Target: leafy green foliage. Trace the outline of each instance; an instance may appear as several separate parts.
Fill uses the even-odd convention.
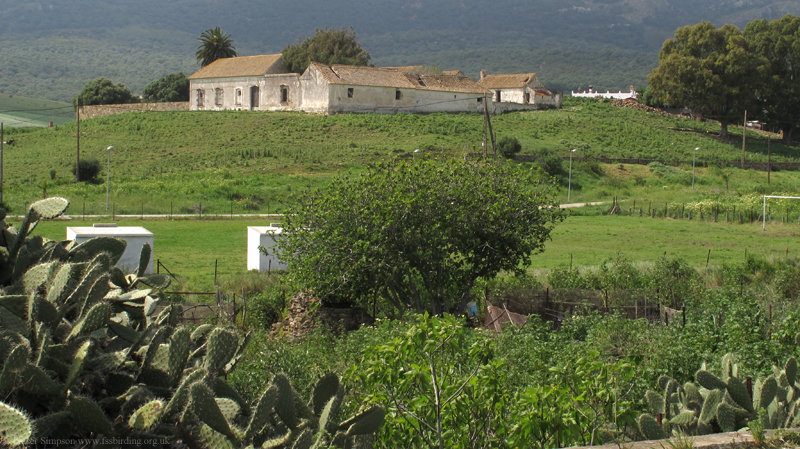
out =
[[[469,332],[450,315],[440,317],[416,316],[403,336],[367,350],[358,368],[353,368],[348,374],[362,389],[371,392],[366,400],[388,405],[389,420],[380,435],[379,447],[490,447],[498,444],[498,433],[509,426],[500,415],[508,399],[501,386],[504,380],[499,370],[501,363],[493,357],[494,345],[488,332]]]
[[[168,75],[163,78],[152,82],[145,87],[142,94],[142,100],[146,102],[168,102],[189,101],[189,79],[181,72]]]
[[[73,100],[73,104],[82,106],[112,104],[116,104],[133,103],[138,102],[138,98],[133,96],[129,88],[122,84],[114,85],[112,81],[105,77],[101,77],[87,83],[83,88],[80,94]]]
[[[767,62],[764,58],[750,51],[747,43],[741,32],[734,25],[725,25],[718,29],[707,21],[696,25],[680,27],[675,34],[675,38],[666,41],[659,55],[659,65],[648,78],[648,83],[654,94],[654,100],[668,104],[683,105],[692,108],[693,112],[719,121],[721,126],[720,138],[728,139],[727,126],[734,116],[739,117],[755,100],[754,93],[758,84],[757,74]]]
[[[494,277],[500,270],[519,271],[528,265],[530,255],[540,252],[555,224],[561,217],[560,210],[552,208],[553,186],[533,172],[513,164],[481,164],[455,162],[420,161],[381,165],[358,177],[345,176],[335,179],[326,191],[302,193],[285,217],[284,238],[279,241],[282,257],[290,266],[290,276],[298,283],[331,302],[339,298],[358,304],[376,296],[390,303],[401,313],[408,309],[435,314],[463,310],[476,280]]]
[[[522,149],[522,145],[516,137],[510,136],[504,136],[497,140],[499,141],[497,143],[499,153],[508,158],[519,153]]]
[[[753,51],[767,60],[766,70],[759,72],[758,87],[756,94],[759,100],[759,107],[756,111],[757,116],[779,126],[783,133],[784,141],[791,142],[796,128],[800,125],[800,91],[794,81],[800,74],[800,17],[787,15],[779,20],[758,20],[748,23],[744,31],[744,35]]]
[[[102,167],[100,161],[93,157],[82,157],[79,162],[79,168],[80,180],[83,182],[92,182],[97,181],[97,176],[101,173]],[[75,166],[73,163],[72,172],[75,176]]]
[[[234,41],[229,34],[224,32],[218,25],[216,28],[203,31],[198,39],[200,44],[196,52],[197,63],[204,67],[221,58],[228,58],[237,56],[236,48],[232,45]]]
[[[321,29],[317,28],[314,35],[295,45],[289,45],[282,51],[284,63],[290,72],[303,73],[311,62],[317,62],[329,65],[340,64],[345,65],[368,66],[371,58],[370,54],[363,49],[357,40],[355,31],[352,27],[348,29],[343,27],[339,29]]]

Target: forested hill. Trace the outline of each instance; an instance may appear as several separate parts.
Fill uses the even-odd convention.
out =
[[[179,70],[189,74],[198,68],[193,58],[200,32],[218,25],[233,36],[240,56],[276,52],[301,38],[313,34],[315,28],[354,26],[363,46],[372,54],[375,65],[429,64],[445,69],[459,68],[475,78],[481,68],[493,73],[535,71],[548,86],[568,89],[593,85],[603,88],[624,88],[630,84],[641,85],[657,62],[657,53],[664,40],[672,36],[677,27],[706,20],[718,25],[729,22],[741,26],[756,18],[774,19],[788,13],[800,15],[800,2],[767,0],[495,0],[491,2],[469,0],[0,0],[0,92],[59,100],[70,100],[87,81],[101,75],[126,84],[138,93],[150,81]]]

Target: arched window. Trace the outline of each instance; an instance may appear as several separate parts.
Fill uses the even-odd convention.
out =
[[[242,89],[238,88],[235,90],[234,103],[236,105],[241,105],[242,103]]]
[[[224,103],[224,90],[220,88],[216,88],[215,91],[215,106],[220,107],[222,107]]]

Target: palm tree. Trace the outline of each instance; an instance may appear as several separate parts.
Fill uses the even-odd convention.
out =
[[[201,44],[196,52],[197,60],[204,67],[209,64],[220,58],[236,57],[237,53],[232,44],[234,42],[230,35],[225,33],[218,25],[215,29],[209,29],[203,32],[198,39]]]

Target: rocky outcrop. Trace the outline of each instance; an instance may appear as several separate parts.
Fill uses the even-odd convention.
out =
[[[320,299],[307,292],[302,292],[294,295],[290,300],[288,309],[289,314],[282,322],[273,324],[270,336],[285,335],[291,338],[299,338],[311,332],[318,327],[322,327],[336,333],[355,330],[364,325],[371,325],[375,320],[362,309],[358,308],[333,308],[321,306]]]

